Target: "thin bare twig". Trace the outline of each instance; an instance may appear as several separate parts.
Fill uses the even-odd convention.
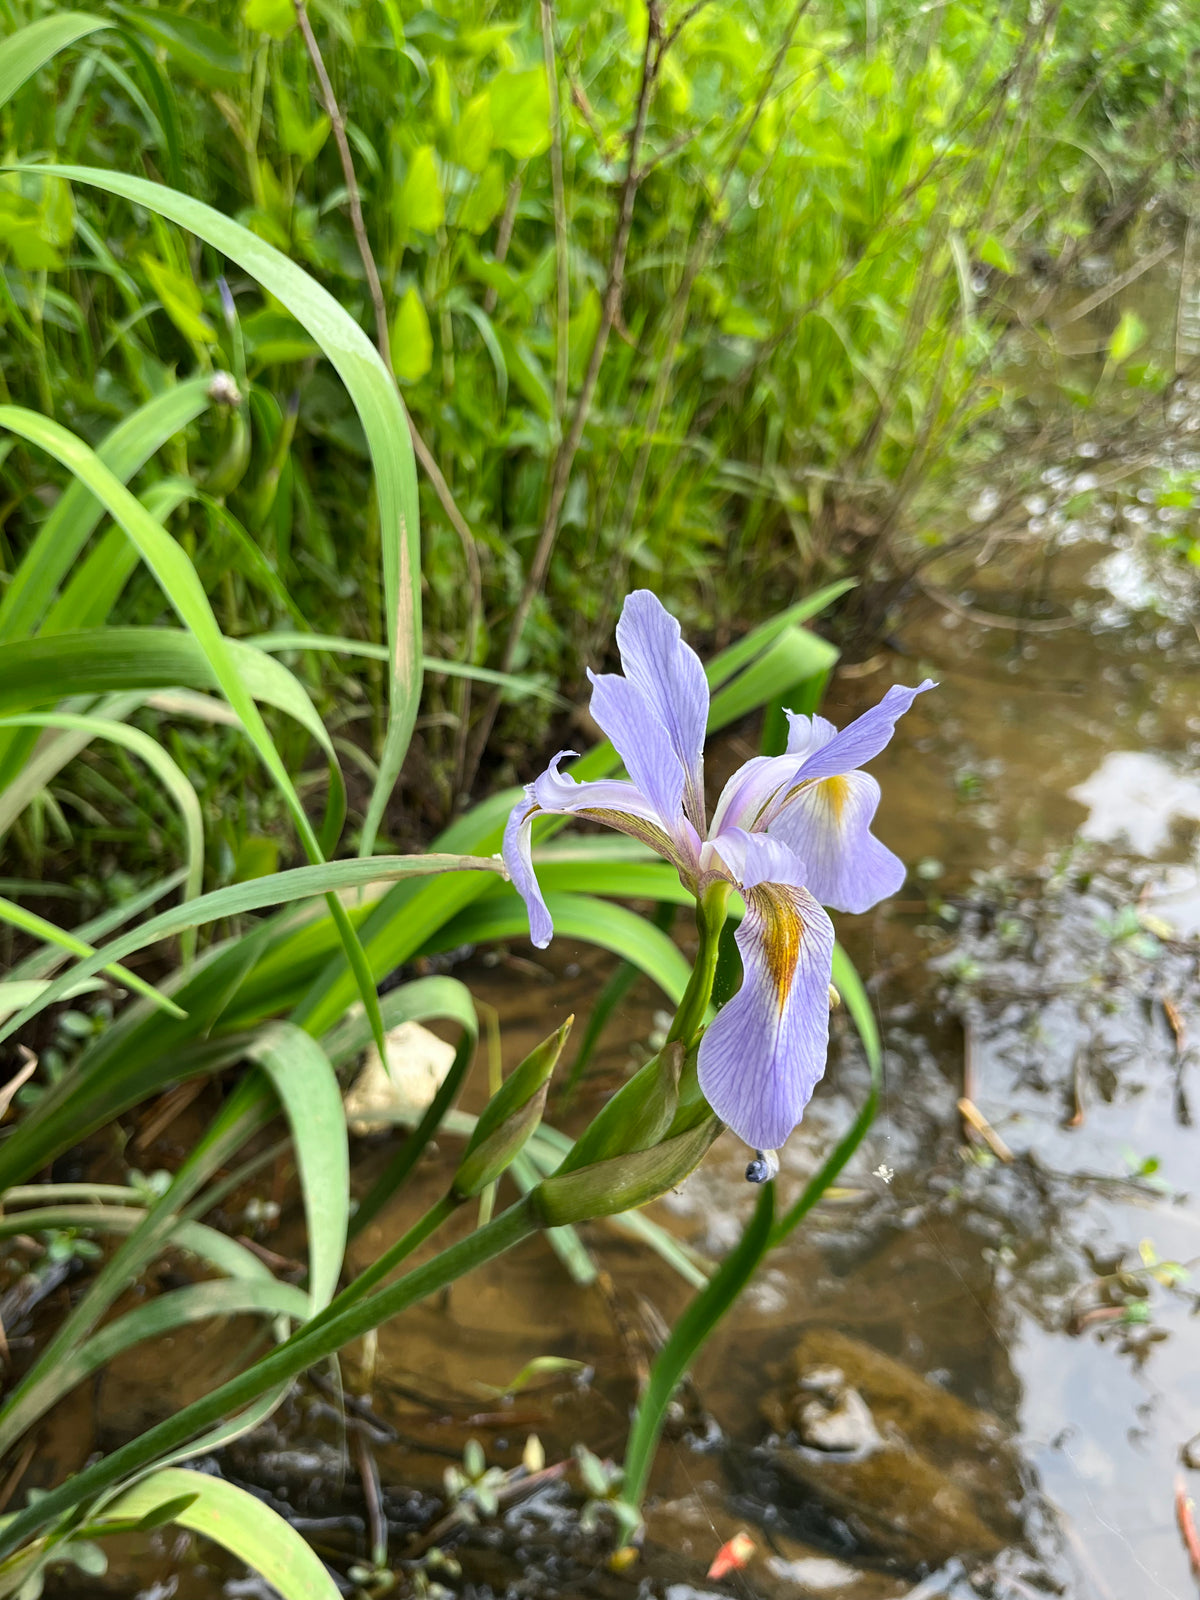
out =
[[[15,1464],[0,1488],[0,1513],[5,1509],[15,1490],[21,1482],[33,1459],[39,1442],[39,1437],[36,1432],[28,1440]]]
[[[1073,616],[1037,619],[986,612],[967,605],[934,584],[919,576],[916,583],[927,597],[946,610],[963,619],[987,628],[1044,634],[1052,633],[1079,626],[1079,619]]]
[[[1139,277],[1156,265],[1177,248],[1176,241],[1170,238],[1139,258],[1125,271],[1105,284],[1054,320],[1053,329],[1055,333],[1061,328],[1084,318],[1101,305],[1121,292]]]
[[[690,23],[709,2],[709,0],[694,0],[685,10],[678,20],[667,32],[664,41],[664,52],[672,46]]]
[[[303,0],[294,0],[298,24],[318,82],[323,106],[330,121],[344,177],[354,237],[365,274],[374,315],[377,349],[395,383],[384,293],[362,213],[361,196],[344,120]],[[472,659],[482,623],[482,575],[476,541],[432,453],[405,407],[405,413],[415,454],[463,548],[470,588],[466,649],[466,659]],[[465,726],[469,705],[460,706],[460,720]]]
[[[555,328],[555,414],[560,420],[565,412],[568,392],[569,324],[570,313],[568,240],[563,167],[562,128],[553,27],[553,15],[550,0],[540,0],[543,49],[550,101],[551,145],[550,150],[555,242],[557,293]]]
[[[493,259],[497,265],[503,264],[506,258],[513,230],[523,182],[523,166],[518,169],[510,184],[505,206],[497,232],[497,241]],[[490,316],[495,310],[498,300],[498,291],[494,285],[488,288],[483,304],[484,311]]]
[[[580,113],[592,134],[597,150],[605,161],[609,159],[607,147],[608,140],[596,119],[595,113],[577,77],[573,74],[569,63],[563,58],[563,71],[570,89],[572,102]]]
[[[378,1467],[371,1449],[366,1428],[360,1423],[351,1423],[356,1465],[358,1469],[368,1516],[369,1545],[372,1562],[379,1567],[386,1561],[388,1550],[388,1526],[383,1504],[382,1492]]]
[[[647,0],[647,31],[635,115],[627,140],[626,165],[600,320],[568,433],[555,454],[548,499],[536,551],[511,623],[499,670],[511,671],[531,608],[543,584],[555,542],[572,470],[591,409],[609,336],[619,311],[625,280],[625,267],[639,177],[639,161],[652,93],[662,64],[664,43],[658,0]],[[475,733],[467,775],[472,777],[494,724],[500,701],[500,691],[493,692]]]

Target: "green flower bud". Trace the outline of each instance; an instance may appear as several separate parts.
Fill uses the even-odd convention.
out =
[[[682,1043],[678,1041],[666,1046],[614,1094],[579,1137],[557,1171],[559,1176],[620,1154],[644,1150],[658,1143],[666,1133],[675,1115],[684,1054]]]
[[[452,1192],[463,1199],[477,1194],[504,1172],[540,1123],[551,1076],[573,1024],[573,1015],[552,1035],[536,1047],[510,1075],[480,1115],[453,1182]]]
[[[528,1198],[541,1224],[548,1227],[577,1223],[639,1207],[679,1184],[695,1168],[724,1126],[714,1115],[687,1132],[646,1149],[624,1153],[570,1172],[559,1172],[544,1180]]]
[[[230,405],[227,439],[221,455],[212,465],[203,483],[206,492],[214,496],[226,495],[236,488],[244,476],[249,465],[251,452],[251,436],[246,417],[246,408],[239,395],[236,401],[232,397],[238,393],[235,385],[232,392],[224,397],[224,403]]]

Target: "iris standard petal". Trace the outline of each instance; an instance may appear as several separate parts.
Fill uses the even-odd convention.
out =
[[[511,812],[505,828],[502,846],[502,856],[511,881],[524,901],[529,915],[531,942],[538,948],[546,948],[553,935],[553,922],[538,883],[531,856],[531,828],[533,819],[542,809],[535,798],[534,785],[529,785]]]
[[[926,679],[916,688],[892,686],[881,701],[824,743],[814,746],[812,753],[806,756],[799,771],[803,780],[841,775],[861,766],[881,752],[891,739],[897,721],[910,707],[917,695],[937,686],[932,679]],[[789,714],[793,729],[802,732],[801,719]],[[824,719],[812,719],[824,723]]]
[[[703,751],[709,706],[709,691],[702,664],[695,651],[682,640],[680,625],[650,590],[635,590],[627,597],[615,632],[625,677],[639,690],[664,727],[684,775],[684,804],[690,819],[699,832],[704,832]]]
[[[676,755],[667,730],[643,692],[629,680],[614,674],[597,675],[588,671],[593,688],[590,713],[612,743],[637,789],[652,803],[663,827],[670,833],[683,818],[684,770]]]
[[[749,759],[727,781],[717,802],[710,829],[710,838],[730,829],[754,829],[762,824],[761,819],[771,813],[772,801],[791,787],[801,766],[793,755],[772,757],[761,756]]]
[[[860,913],[896,892],[904,882],[905,868],[900,859],[870,832],[870,827],[881,797],[878,782],[866,773],[851,771],[833,777],[802,783],[770,825],[770,835],[786,844],[802,858],[807,870],[806,885],[818,901],[841,912]]]
[[[743,961],[743,985],[707,1028],[700,1045],[698,1063],[700,1087],[716,1113],[750,1146],[760,1149],[778,1149],[798,1122],[825,1067],[828,1042],[829,993],[834,938],[831,920],[800,883],[758,880],[757,871],[785,872],[794,881],[802,875],[802,867],[782,842],[758,834],[745,852],[742,890],[748,911],[735,936]],[[724,859],[736,854],[735,841],[727,834],[717,844]]]
[[[807,757],[826,745],[837,735],[837,728],[833,723],[818,715],[808,715],[785,711],[789,726],[789,736],[786,749],[788,755]]]

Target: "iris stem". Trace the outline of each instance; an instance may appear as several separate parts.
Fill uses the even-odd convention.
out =
[[[720,935],[725,922],[731,884],[723,880],[716,880],[706,887],[697,901],[696,919],[699,936],[699,947],[692,973],[667,1036],[666,1044],[680,1039],[686,1047],[691,1044],[702,1025],[710,1002],[719,952]]]
[[[450,1217],[462,1201],[457,1195],[447,1194],[420,1218],[417,1222],[347,1286],[308,1326],[325,1319],[357,1303],[394,1268],[405,1259]]]
[[[698,899],[696,911],[699,945],[692,973],[667,1037],[667,1043],[677,1040],[683,1041],[687,1053],[680,1082],[678,1108],[667,1137],[686,1131],[710,1112],[698,1083],[696,1041],[710,1005],[720,950],[720,937],[725,922],[730,884],[718,880],[709,884]]]

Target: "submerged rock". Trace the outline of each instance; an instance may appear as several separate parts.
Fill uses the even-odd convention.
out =
[[[872,1412],[857,1390],[844,1386],[833,1394],[821,1393],[799,1407],[796,1423],[796,1431],[801,1443],[811,1448],[828,1452],[866,1454],[878,1448],[883,1442],[875,1424]]]
[[[761,1400],[761,1413],[773,1433],[745,1464],[748,1487],[794,1512],[807,1537],[822,1536],[834,1547],[913,1573],[939,1566],[953,1557],[984,1558],[996,1555],[1021,1532],[1015,1510],[1021,1487],[1002,1425],[873,1347],[836,1330],[813,1327],[803,1332],[774,1389]]]

